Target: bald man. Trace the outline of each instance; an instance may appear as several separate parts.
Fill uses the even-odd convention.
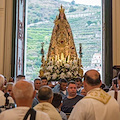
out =
[[[60,115],[53,105],[50,103],[52,103],[53,95],[52,89],[48,86],[44,86],[40,87],[40,88],[38,92],[38,99],[40,103],[35,106],[34,108],[35,110],[39,110],[44,112],[48,114],[50,118],[50,120],[62,120],[61,116]]]
[[[24,81],[19,81],[14,84],[13,87],[13,95],[17,105],[17,107],[13,109],[7,110],[6,111],[1,113],[0,116],[0,120],[23,120],[23,119],[28,111],[31,107],[33,99],[34,98],[36,93],[32,84],[29,82],[22,80]],[[32,120],[50,120],[49,116],[47,114],[40,111],[37,111],[35,115],[35,118],[37,118]],[[33,110],[32,113],[33,115]]]
[[[119,106],[115,99],[113,98],[100,88],[101,84],[101,81],[99,72],[95,70],[90,70],[86,72],[84,76],[84,87],[87,92],[87,93],[86,97],[85,97],[76,104],[69,118],[69,120],[114,120],[120,120],[120,115]]]

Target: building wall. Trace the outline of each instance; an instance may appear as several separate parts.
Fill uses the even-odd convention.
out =
[[[5,0],[1,0],[0,3],[0,73],[4,74],[3,73],[3,64],[4,62],[3,63],[4,57],[4,38],[5,24],[4,26],[5,22]]]
[[[0,0],[0,73],[7,77],[8,79],[11,75],[11,56],[12,40],[12,14],[13,4],[13,0]]]
[[[120,21],[119,23],[120,19],[120,0],[114,0],[112,1],[113,3],[113,9],[112,7],[113,11],[113,65],[120,65]]]
[[[13,0],[0,0],[0,73],[7,77],[8,79],[11,75],[11,55],[12,39],[12,14],[13,4]],[[120,65],[120,46],[119,48],[120,44],[120,23],[119,25],[120,17],[120,6],[119,8],[120,4],[120,0],[113,0],[113,9],[112,7],[113,11],[113,65]]]

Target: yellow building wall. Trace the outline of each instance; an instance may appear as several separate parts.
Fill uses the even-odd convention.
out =
[[[11,52],[12,48],[11,50],[12,46],[12,20],[13,0],[0,0],[0,74],[2,74],[8,78],[11,76]]]
[[[3,65],[4,61],[3,63],[4,59],[4,33],[5,29],[4,31],[5,27],[5,24],[4,26],[5,22],[5,0],[0,0],[0,73],[3,74]]]
[[[112,15],[113,13],[113,20],[112,18],[113,24],[112,28],[113,26],[113,65],[120,65],[120,0],[113,0],[113,2],[112,0],[113,4],[112,6],[114,7],[112,9],[113,11]]]

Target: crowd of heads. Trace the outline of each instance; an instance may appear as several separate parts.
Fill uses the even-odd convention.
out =
[[[100,75],[98,71],[94,70],[89,70],[84,74],[83,78],[80,77],[72,79],[72,80],[68,82],[66,79],[60,79],[58,83],[56,83],[60,85],[60,90],[65,92],[66,88],[70,96],[75,94],[78,89],[81,89],[81,94],[85,96],[88,91],[93,88],[97,87],[101,87],[102,89],[106,88],[105,84],[102,84]],[[8,82],[5,83],[5,77],[2,75],[0,75],[0,87],[4,92],[8,92],[10,95],[11,97],[12,95],[13,89],[12,89],[14,82],[18,82],[22,80],[26,80],[25,77],[25,75],[18,75],[15,80],[13,77],[10,77],[8,81]],[[40,92],[42,91],[39,91],[41,87],[43,86],[47,86],[52,87],[49,84],[49,83],[46,77],[39,77],[35,78],[33,82],[35,90],[36,90]],[[119,72],[118,77],[114,78],[112,82],[114,83],[112,84],[116,83],[113,81],[117,80],[117,83],[120,88],[120,74]],[[19,92],[18,94],[20,94]],[[3,87],[4,86],[6,87]],[[28,87],[27,88],[28,90]]]
[[[90,70],[88,71],[84,74],[83,81],[81,77],[75,78],[68,82],[66,79],[60,79],[58,83],[56,83],[60,85],[60,90],[63,91],[67,90],[69,96],[75,96],[77,92],[78,89],[81,89],[81,93],[82,95],[86,95],[86,93],[89,89],[88,85],[89,86],[93,87],[98,86],[102,85],[101,84],[101,80],[99,72],[98,72],[95,70]],[[19,92],[14,94],[17,96],[20,95],[22,98],[22,92],[19,89],[18,91],[17,87],[14,86],[14,82],[18,82],[22,80],[26,80],[25,75],[18,75],[15,80],[13,77],[10,77],[8,81],[5,85],[5,77],[2,75],[0,75],[0,79],[3,79],[1,80],[0,81],[0,89],[3,85],[7,86],[3,89],[4,92],[8,92],[10,95],[11,96],[14,91],[12,90],[17,89],[17,91]],[[45,93],[44,94],[44,89],[46,89],[45,91],[50,89],[51,86],[50,86],[46,77],[38,77],[36,78],[35,78],[33,82],[34,82],[33,84],[36,91],[38,91],[38,97],[42,100],[47,93],[47,92]],[[23,84],[22,89],[24,89],[25,91],[23,92],[27,95],[23,97],[28,97],[27,92],[26,90],[29,90],[29,87],[25,87],[28,89],[25,90],[24,86]],[[49,86],[49,88],[45,88],[42,86]],[[52,94],[52,92],[51,94],[49,90],[48,92],[49,95],[50,93],[50,97]],[[43,97],[42,99],[42,94],[43,96]],[[21,82],[21,84],[20,87],[22,84]]]
[[[18,75],[15,80],[13,77],[10,77],[8,81],[9,82],[5,82],[5,78],[6,79],[3,75],[0,74],[0,90],[4,91],[5,93],[9,93],[10,96],[13,97],[13,98],[18,106],[21,106],[26,105],[30,107],[31,107],[33,99],[34,99],[37,93],[37,98],[40,103],[44,102],[48,102],[52,104],[55,108],[60,108],[62,104],[63,97],[62,97],[61,93],[54,93],[53,91],[53,87],[52,89],[50,85],[49,87],[49,83],[46,77],[39,77],[35,78],[33,82],[31,81],[27,81],[25,77],[25,75]],[[60,92],[61,91],[67,91],[67,94],[68,98],[75,98],[77,95],[78,93],[77,92],[80,88],[80,95],[85,96],[86,96],[88,91],[95,88],[100,88],[104,90],[104,89],[106,86],[101,81],[100,73],[98,71],[94,70],[89,70],[84,74],[83,78],[80,77],[72,79],[71,81],[67,81],[66,79],[60,79],[56,86],[59,85]],[[113,84],[115,84],[115,79],[117,82],[118,86],[120,86],[120,72],[117,77],[112,80]]]
[[[52,102],[53,94],[52,89],[48,86],[43,86],[39,89],[38,94],[38,99],[41,101],[47,101]]]

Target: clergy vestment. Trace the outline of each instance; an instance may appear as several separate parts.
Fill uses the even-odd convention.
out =
[[[0,114],[0,120],[23,120],[23,119],[25,115],[29,109],[29,107],[15,107],[17,108],[10,109],[5,111]],[[50,120],[49,116],[45,113],[40,111],[37,111],[36,114],[36,119],[34,120]],[[30,115],[29,118],[27,119],[30,119]]]
[[[120,89],[117,93],[117,101],[120,107]],[[113,98],[115,94],[115,91],[113,90],[109,91],[108,94],[112,96]]]
[[[62,120],[62,119],[60,115],[53,105],[52,104],[47,102],[42,102],[44,103],[40,103],[35,106],[34,109],[40,111],[44,112],[48,114],[50,118],[50,120]]]
[[[4,91],[3,93],[0,89],[0,106],[4,106],[6,102],[6,99],[4,95]],[[14,105],[14,99],[13,101],[12,97],[8,97],[9,103],[13,103]],[[1,111],[4,111],[6,109],[4,108],[0,108]]]
[[[104,91],[103,90],[99,88],[96,88],[91,90],[87,93],[86,97],[85,97],[76,104],[69,118],[69,120],[120,120],[120,116],[119,105],[116,100]]]

